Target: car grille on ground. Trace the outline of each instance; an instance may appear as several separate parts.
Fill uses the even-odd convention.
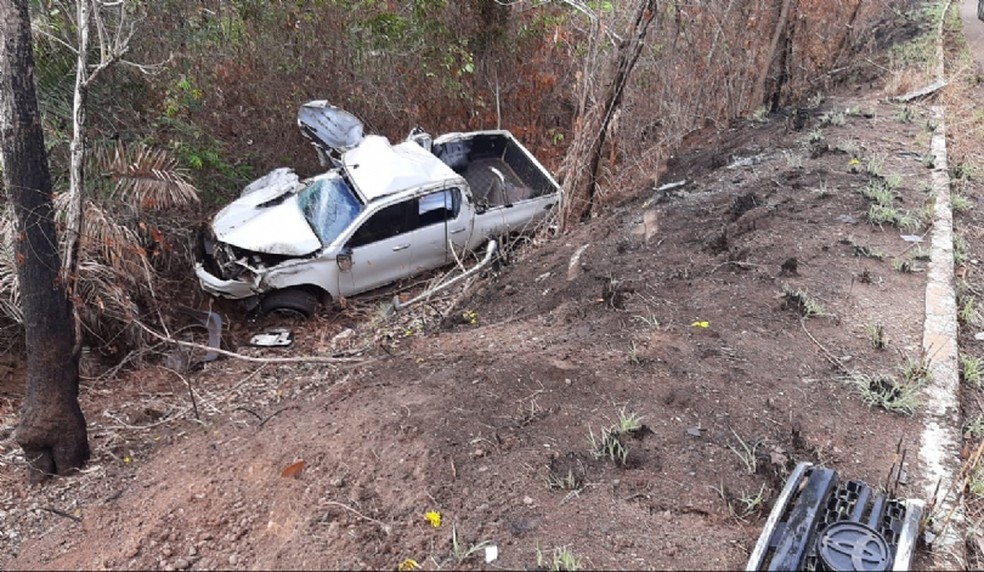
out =
[[[770,515],[748,562],[746,570],[907,570],[912,556],[923,508],[923,501],[898,499],[859,480],[841,482],[836,471],[801,462],[791,474]]]

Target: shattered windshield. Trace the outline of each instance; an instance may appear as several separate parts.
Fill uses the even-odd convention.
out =
[[[299,205],[306,219],[321,241],[322,245],[327,246],[334,240],[354,221],[362,207],[343,178],[329,177],[320,179],[314,182],[298,194]]]

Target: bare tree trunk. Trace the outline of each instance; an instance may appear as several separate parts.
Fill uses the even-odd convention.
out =
[[[34,84],[34,68],[28,0],[0,0],[0,154],[3,164],[3,178],[8,197],[16,212],[19,232],[16,257],[21,288],[27,351],[27,384],[21,421],[14,434],[29,464],[31,480],[38,481],[51,474],[64,474],[82,466],[89,456],[86,425],[78,401],[79,377],[71,310],[60,275],[60,263],[53,217],[52,186]]]
[[[855,24],[857,20],[863,0],[856,0],[851,16],[842,33],[839,39],[836,43],[836,48],[833,50],[834,56],[831,61],[831,67],[835,67],[846,58],[846,48],[851,44],[848,40],[855,36]]]
[[[83,230],[82,204],[84,196],[85,136],[86,111],[89,38],[89,23],[91,11],[89,0],[77,0],[77,22],[78,46],[75,86],[73,102],[73,137],[70,144],[70,176],[69,197],[65,213],[66,231],[63,265],[63,274],[70,299],[74,290],[74,286],[78,252],[78,242]]]
[[[561,230],[567,230],[576,223],[586,220],[591,214],[594,204],[598,181],[598,173],[609,128],[619,109],[624,91],[643,49],[650,24],[656,16],[657,0],[641,0],[638,6],[629,34],[619,43],[613,63],[614,72],[601,101],[580,118],[569,155],[565,159],[562,178],[566,192],[560,222]],[[588,164],[585,172],[583,164]]]
[[[782,0],[781,8],[769,49],[768,55],[761,70],[752,99],[753,104],[758,105],[764,105],[767,100],[773,99],[772,94],[766,94],[766,87],[773,70],[774,64],[780,43],[784,37],[789,18],[789,13],[792,0]]]
[[[85,195],[85,161],[86,145],[85,132],[88,86],[88,77],[89,26],[91,11],[90,0],[77,0],[77,20],[78,46],[75,86],[73,102],[73,135],[70,145],[70,178],[69,195],[65,210],[65,240],[62,265],[62,275],[68,299],[72,302],[71,306],[75,339],[75,352],[80,351],[81,337],[81,323],[78,318],[78,309],[74,303],[77,280],[79,241],[84,229],[84,218],[82,214],[82,207]]]

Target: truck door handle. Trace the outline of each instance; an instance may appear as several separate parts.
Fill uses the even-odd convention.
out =
[[[403,245],[398,245],[393,247],[392,250],[395,251],[400,251],[406,249],[410,247],[410,244],[401,244]]]
[[[550,210],[553,206],[554,208],[555,203],[549,203],[545,205],[543,210]]]
[[[465,231],[465,227],[460,227],[462,228],[451,229],[449,232],[449,234],[456,234]]]

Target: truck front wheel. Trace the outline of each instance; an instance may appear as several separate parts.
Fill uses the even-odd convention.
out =
[[[319,304],[318,297],[311,291],[298,287],[276,290],[265,295],[260,304],[260,309],[263,314],[275,313],[284,315],[308,318],[315,314]]]

